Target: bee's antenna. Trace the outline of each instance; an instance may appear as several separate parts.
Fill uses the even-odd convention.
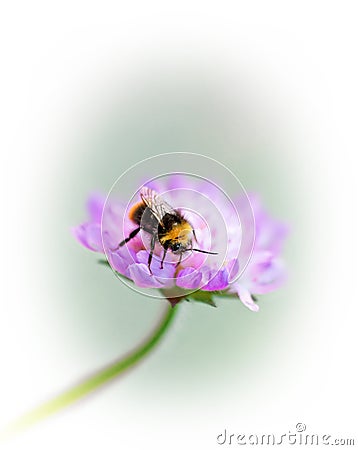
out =
[[[217,255],[219,253],[215,252],[212,252],[206,251],[199,249],[192,248],[191,250],[190,248],[190,250],[202,253],[207,254]]]

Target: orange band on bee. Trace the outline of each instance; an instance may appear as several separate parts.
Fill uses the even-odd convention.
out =
[[[139,201],[131,207],[129,211],[128,216],[130,220],[135,220],[137,214],[136,214],[139,209],[144,207],[145,205],[143,201]]]

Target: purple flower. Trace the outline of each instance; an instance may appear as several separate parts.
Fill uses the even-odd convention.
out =
[[[188,179],[180,175],[171,175],[165,182],[161,180],[145,184],[160,193],[166,201],[181,212],[195,230],[195,247],[205,251],[217,252],[219,255],[210,255],[197,252],[187,252],[178,266],[178,256],[168,251],[162,269],[160,263],[164,249],[159,243],[156,244],[150,272],[148,265],[148,254],[150,235],[142,230],[124,246],[118,248],[118,244],[130,234],[138,226],[127,216],[131,206],[141,200],[138,194],[130,205],[110,197],[105,203],[105,196],[98,194],[91,195],[87,203],[89,220],[73,229],[74,236],[85,247],[96,252],[105,253],[112,268],[142,288],[156,288],[166,290],[177,288],[185,293],[197,291],[206,292],[214,291],[215,295],[238,296],[244,305],[253,311],[259,309],[252,295],[270,292],[278,288],[285,280],[285,268],[280,256],[287,229],[285,225],[273,219],[264,209],[257,195],[249,194],[249,201],[243,202],[243,194],[236,199],[225,201],[223,196],[216,187],[201,180]],[[255,240],[245,239],[244,232],[246,224],[246,230],[255,226]],[[197,197],[198,193],[202,196],[200,202]],[[246,261],[245,268],[242,261]]]

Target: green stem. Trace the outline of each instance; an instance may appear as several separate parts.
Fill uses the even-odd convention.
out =
[[[167,330],[175,315],[178,307],[172,307],[168,305],[167,309],[157,326],[144,342],[128,354],[89,376],[83,381],[77,384],[50,400],[24,415],[10,425],[1,434],[3,438],[9,435],[22,430],[60,411],[93,392],[126,371],[137,363],[151,350],[155,347]]]

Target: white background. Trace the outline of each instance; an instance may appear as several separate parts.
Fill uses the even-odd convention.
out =
[[[56,163],[72,158],[58,143],[58,137],[68,132],[70,119],[72,125],[77,105],[85,99],[92,86],[114,66],[125,69],[151,52],[195,59],[197,53],[223,55],[233,63],[247,67],[264,81],[266,73],[282,97],[293,106],[301,125],[295,130],[297,148],[306,164],[296,168],[302,176],[302,189],[312,188],[311,222],[313,239],[302,251],[302,259],[309,253],[307,265],[312,272],[307,285],[305,302],[310,306],[297,325],[297,339],[292,341],[291,355],[270,371],[269,380],[263,373],[256,377],[247,396],[237,397],[234,388],[216,389],[177,407],[168,400],[159,405],[148,392],[141,407],[134,405],[125,390],[121,391],[124,404],[110,407],[111,388],[77,408],[8,443],[10,448],[98,448],[100,444],[114,448],[218,448],[215,438],[225,427],[233,432],[289,432],[297,422],[305,422],[310,432],[355,438],[357,394],[357,356],[356,231],[356,189],[357,59],[356,2],[343,1],[163,2],[19,2],[2,5],[1,20],[1,138],[3,208],[1,224],[4,249],[3,253],[1,315],[1,420],[3,424],[53,391],[52,386],[60,386],[68,365],[56,366],[56,355],[51,355],[51,339],[59,339],[60,330],[53,329],[50,335],[39,336],[37,332],[46,316],[46,311],[39,315],[40,300],[48,294],[47,281],[41,279],[41,262],[36,259],[36,243],[33,239],[41,216],[41,204],[47,185],[61,183],[56,177]],[[54,373],[46,380],[40,377],[46,353]]]

